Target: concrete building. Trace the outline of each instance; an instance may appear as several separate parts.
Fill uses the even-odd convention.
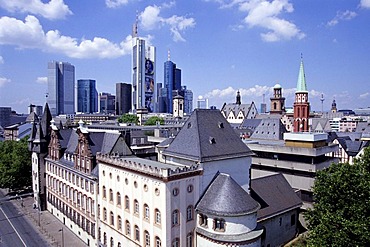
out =
[[[115,95],[111,95],[110,93],[101,92],[103,93],[99,93],[99,113],[104,114],[115,114],[115,104],[116,99]],[[131,105],[131,100],[130,102],[130,107]],[[131,93],[130,96],[131,98]]]
[[[51,114],[54,116],[64,114],[75,114],[75,67],[69,63],[53,61],[48,63],[48,93],[47,102],[50,108]]]

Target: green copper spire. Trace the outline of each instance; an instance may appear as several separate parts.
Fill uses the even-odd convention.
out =
[[[307,89],[306,81],[305,76],[303,60],[302,53],[301,56],[301,60],[299,72],[297,84],[296,92],[308,92]]]

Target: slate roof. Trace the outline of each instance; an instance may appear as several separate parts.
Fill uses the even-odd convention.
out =
[[[217,216],[238,216],[250,214],[255,212],[261,207],[229,174],[219,173],[215,177],[203,194],[200,198],[195,208],[198,211],[202,213],[209,214]]]
[[[299,73],[298,77],[297,84],[296,92],[308,92],[306,82],[305,73],[304,68],[303,59],[301,59]]]
[[[298,197],[282,174],[278,174],[254,179],[251,180],[251,195],[254,199],[260,203],[262,207],[257,213],[257,220],[262,220],[273,216],[282,212],[290,209],[299,208],[302,204],[302,200]]]
[[[256,139],[280,140],[284,139],[283,138],[283,133],[286,133],[287,131],[285,127],[282,123],[280,119],[276,118],[264,118],[266,119],[261,119],[261,121],[251,136],[251,138]]]
[[[311,118],[312,124],[311,128],[312,130],[317,132],[324,131],[328,132],[332,130],[331,129],[330,122],[328,118]]]
[[[203,109],[195,109],[187,121],[169,146],[163,153],[165,155],[182,158],[199,162],[203,162],[216,160],[250,156],[252,152],[241,140],[228,123],[219,110]]]
[[[26,119],[26,122],[39,122],[39,119],[36,113],[35,112],[31,112]]]
[[[226,117],[228,117],[231,111],[232,112],[233,112],[235,116],[241,111],[242,111],[245,117],[246,117],[252,105],[253,104],[241,104],[231,103],[229,104],[225,104],[221,110],[224,112]]]

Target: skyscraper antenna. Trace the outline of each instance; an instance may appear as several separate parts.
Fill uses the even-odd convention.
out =
[[[321,102],[322,107],[322,111],[321,111],[323,115],[323,103],[325,99],[324,100],[324,95],[322,92],[320,100]]]
[[[138,11],[136,11],[136,17],[134,25],[133,23],[132,36],[133,38],[138,37]]]
[[[168,49],[168,61],[170,61],[170,49]]]

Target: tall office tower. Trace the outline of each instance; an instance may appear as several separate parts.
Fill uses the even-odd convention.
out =
[[[173,113],[173,97],[176,96],[173,92],[176,90],[180,91],[181,89],[181,70],[177,68],[176,69],[176,64],[171,61],[170,58],[170,53],[168,50],[168,59],[164,64],[164,86],[166,89],[166,93],[167,97],[165,100],[166,108],[166,112],[169,113]]]
[[[115,96],[109,93],[101,92],[103,93],[99,93],[99,113],[106,114],[115,114]],[[130,101],[130,105],[131,107],[131,103]]]
[[[306,83],[304,67],[303,63],[303,59],[301,57],[301,60],[298,78],[296,91],[295,96],[295,101],[293,106],[294,112],[294,132],[305,132],[309,131],[309,119],[310,105],[308,99],[308,92]]]
[[[63,62],[52,61],[48,63],[48,95],[47,102],[50,108],[51,114],[54,116],[62,114],[75,114],[75,90],[74,86],[75,82],[75,67],[69,63]]]
[[[40,106],[35,106],[37,105],[30,104],[28,107],[28,112],[29,114],[33,112],[35,112],[37,116],[41,116],[42,115],[43,107],[39,105]]]
[[[132,85],[128,83],[116,83],[116,115],[122,115],[127,113],[130,112],[132,104]]]
[[[193,92],[190,90],[185,86],[182,87],[182,88],[184,99],[184,113],[189,114],[191,114],[193,110]]]
[[[12,113],[11,107],[0,107],[0,127],[4,127],[2,128],[9,126],[11,122],[11,111]]]
[[[155,71],[156,50],[154,46],[146,46],[145,40],[138,37],[137,28],[137,23],[136,21],[133,27],[132,42],[133,47],[132,60],[132,68],[133,72],[132,83],[132,111],[135,112],[139,109],[146,108],[150,112],[155,112],[156,98]]]
[[[98,111],[98,94],[96,88],[96,82],[95,80],[87,79],[81,79],[77,81],[77,111],[83,113],[94,113]]]

